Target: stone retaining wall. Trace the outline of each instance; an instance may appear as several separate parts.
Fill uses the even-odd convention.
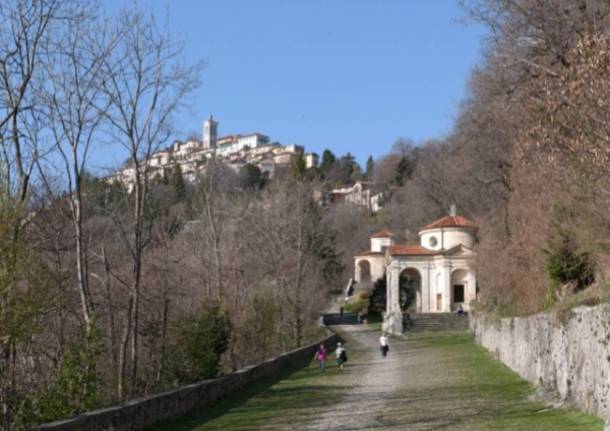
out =
[[[235,392],[244,387],[264,378],[276,375],[287,367],[292,366],[300,362],[305,363],[312,358],[318,345],[322,342],[333,348],[338,340],[337,335],[333,334],[315,344],[289,352],[256,365],[245,368],[236,372],[216,379],[199,382],[170,391],[143,398],[132,400],[122,405],[94,411],[65,420],[39,426],[35,431],[73,431],[80,430],[95,431],[142,430],[161,421],[176,418],[198,408],[209,406],[222,398]]]
[[[520,318],[491,319],[481,314],[475,313],[470,320],[470,327],[478,343],[486,348],[498,359],[525,379],[577,407],[610,421],[610,303],[591,307],[579,307],[562,314],[541,314]]]

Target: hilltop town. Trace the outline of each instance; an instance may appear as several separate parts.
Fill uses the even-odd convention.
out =
[[[289,168],[295,159],[303,157],[307,169],[316,166],[318,162],[318,156],[314,153],[306,153],[303,146],[295,145],[283,145],[275,141],[271,141],[269,137],[261,133],[235,134],[218,137],[218,122],[211,116],[203,123],[202,140],[192,137],[184,141],[176,140],[170,147],[156,151],[149,156],[146,161],[147,174],[149,178],[162,177],[167,177],[178,164],[185,180],[193,182],[206,168],[212,158],[219,160],[237,172],[242,167],[248,164],[256,165],[268,178],[273,178],[279,171]],[[128,163],[105,179],[110,183],[119,182],[128,189],[132,189],[135,179],[135,169],[132,163]]]

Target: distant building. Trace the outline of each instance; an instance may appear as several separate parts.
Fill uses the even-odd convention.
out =
[[[312,168],[317,166],[318,165],[319,157],[316,153],[308,153],[304,155],[304,157],[306,168]]]
[[[148,178],[167,176],[173,170],[175,165],[180,165],[184,178],[189,181],[194,181],[200,173],[204,171],[210,159],[214,157],[237,171],[244,165],[249,163],[257,166],[272,178],[280,168],[288,168],[296,157],[304,157],[307,167],[313,167],[317,165],[317,155],[305,152],[303,146],[293,145],[282,145],[276,142],[271,142],[268,136],[258,133],[229,135],[222,137],[218,137],[218,122],[211,116],[203,123],[202,140],[191,138],[184,142],[176,141],[169,148],[157,151],[151,155],[147,166]],[[128,164],[107,178],[108,182],[118,181],[131,190],[135,177],[135,169]]]
[[[361,181],[357,181],[352,186],[328,190],[325,197],[328,204],[333,205],[344,203],[348,203],[365,208],[374,213],[378,212],[382,207],[387,187],[383,184]]]
[[[217,133],[218,123],[214,120],[211,114],[210,117],[204,122],[203,131],[203,149],[215,149],[217,142]]]
[[[252,133],[254,134],[242,135],[233,135],[222,138],[218,140],[216,148],[216,154],[218,155],[225,156],[236,153],[245,149],[254,149],[268,144],[270,140],[268,137],[259,133]]]

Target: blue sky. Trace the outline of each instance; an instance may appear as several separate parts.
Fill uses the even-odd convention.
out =
[[[398,136],[409,137],[417,141],[441,136],[449,132],[465,90],[470,70],[479,61],[483,28],[460,23],[463,13],[456,0],[179,0],[169,2],[159,0],[141,0],[140,4],[162,16],[169,10],[169,24],[186,42],[186,58],[190,61],[205,60],[206,66],[201,78],[203,84],[195,96],[190,112],[184,112],[176,119],[181,137],[191,131],[200,133],[202,120],[211,114],[219,120],[219,135],[257,131],[285,144],[296,143],[320,154],[325,147],[340,155],[349,151],[362,162],[371,154],[375,157],[386,153]],[[126,0],[104,0],[109,13],[130,2]],[[125,157],[113,153],[112,157],[118,163]]]

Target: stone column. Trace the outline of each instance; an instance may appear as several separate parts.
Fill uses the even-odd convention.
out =
[[[451,262],[445,262],[443,266],[443,303],[442,312],[451,312],[451,287],[452,289],[451,282]]]
[[[468,286],[466,294],[465,303],[465,310],[470,310],[470,302],[476,299],[476,276],[471,269],[468,273],[467,280]]]
[[[390,313],[392,310],[392,273],[390,265],[389,264],[386,268],[386,314]]]
[[[402,313],[400,309],[399,298],[399,280],[400,268],[398,262],[394,262],[387,266],[387,281],[386,294],[387,298],[386,313],[384,318],[383,329],[385,331],[392,334],[399,334],[403,332],[403,320]]]
[[[430,264],[426,263],[422,268],[420,272],[421,274],[421,279],[420,294],[421,298],[420,302],[421,306],[421,312],[426,313],[430,311],[430,298],[431,292],[430,269]]]

